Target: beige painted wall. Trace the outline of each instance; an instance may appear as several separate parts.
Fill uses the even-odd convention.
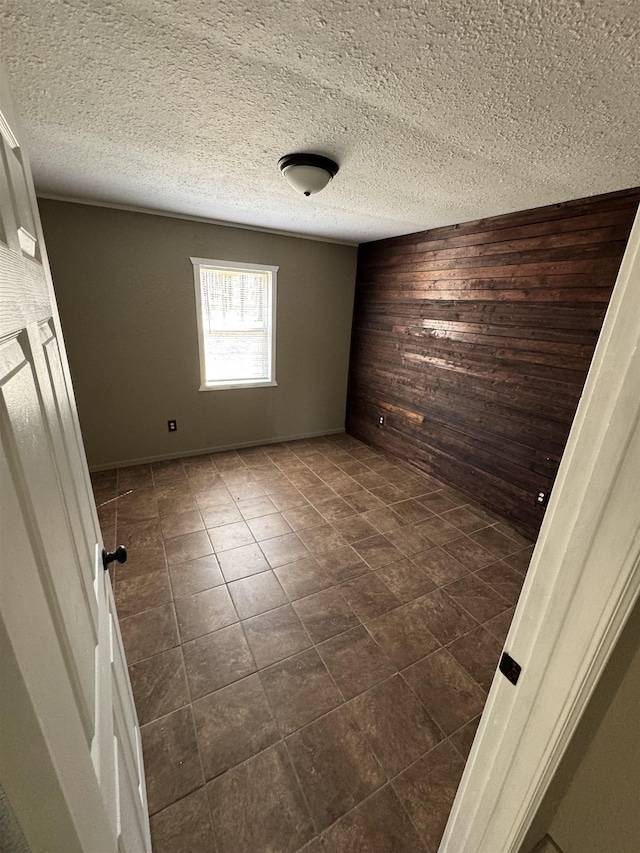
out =
[[[528,853],[534,840],[546,831],[563,853],[638,853],[640,845],[640,604],[638,602],[617,645],[545,799],[522,853]]]
[[[347,380],[357,249],[347,246],[154,215],[41,199],[39,204],[68,353],[89,464],[94,467],[228,446],[322,433],[344,428]],[[276,387],[200,392],[195,300],[191,256],[278,266]],[[178,433],[168,434],[167,419],[178,421]]]

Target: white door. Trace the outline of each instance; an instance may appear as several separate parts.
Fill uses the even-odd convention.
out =
[[[5,76],[0,69],[0,780],[33,853],[98,853],[150,851],[150,845],[140,738],[108,573],[102,565],[102,543],[28,163],[22,148]]]

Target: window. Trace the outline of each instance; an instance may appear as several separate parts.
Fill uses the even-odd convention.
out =
[[[201,390],[264,386],[275,386],[275,328],[277,267],[212,260],[191,258],[194,268],[201,374]]]

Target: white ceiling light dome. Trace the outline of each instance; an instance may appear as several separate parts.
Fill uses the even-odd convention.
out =
[[[307,197],[321,191],[337,173],[339,169],[338,164],[329,158],[320,155],[305,153],[296,153],[283,156],[278,162],[280,170],[292,188]]]

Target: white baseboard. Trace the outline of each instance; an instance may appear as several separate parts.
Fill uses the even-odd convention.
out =
[[[123,460],[97,465],[89,465],[89,471],[95,472],[166,460],[207,454],[245,448],[298,440],[342,433],[346,432],[344,428],[331,429],[296,435],[270,438],[253,441],[199,449],[187,451],[183,451],[133,459]]]

